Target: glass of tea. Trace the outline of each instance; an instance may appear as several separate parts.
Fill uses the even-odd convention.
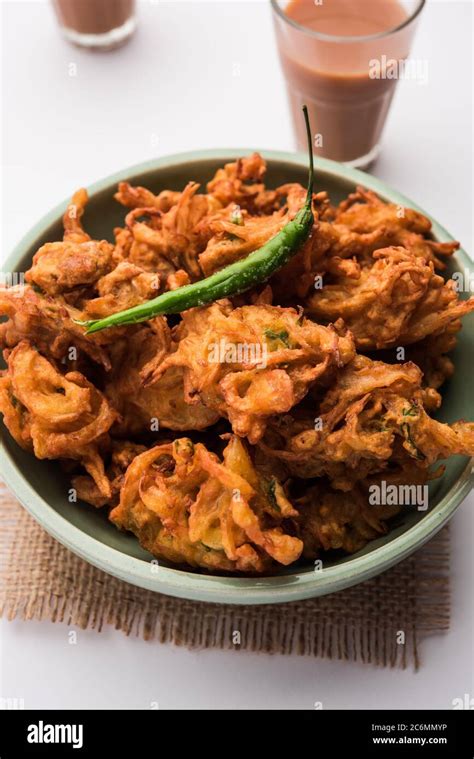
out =
[[[382,132],[398,80],[407,76],[407,59],[424,0],[271,0],[278,47],[292,113],[298,148],[305,149],[306,141],[304,122],[301,113],[302,104],[307,103],[314,135],[315,154],[365,169],[378,155]]]

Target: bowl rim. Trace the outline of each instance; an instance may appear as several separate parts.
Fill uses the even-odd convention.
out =
[[[4,444],[3,435],[7,434],[2,424],[1,455],[1,474],[6,484],[35,520],[54,538],[74,553],[94,566],[130,584],[163,594],[200,601],[245,605],[291,602],[331,593],[360,583],[384,571],[405,558],[424,544],[448,521],[474,485],[473,468],[474,459],[470,459],[457,479],[433,510],[407,531],[367,554],[315,572],[304,572],[272,577],[240,577],[207,575],[155,565],[124,553],[85,533],[62,516],[36,492],[25,478]],[[178,153],[139,163],[112,174],[91,185],[88,189],[90,197],[126,179],[141,174],[211,159],[224,163],[249,154],[255,149],[219,148]],[[455,239],[426,212],[408,198],[372,175],[327,159],[317,158],[314,167],[337,178],[346,179],[375,191],[383,198],[420,211],[431,220],[435,237],[443,242]],[[4,263],[6,271],[14,271],[25,252],[65,211],[69,202],[68,198],[49,212],[21,239]],[[307,159],[304,153],[258,150],[266,160],[306,167]],[[464,269],[472,262],[461,248],[455,255],[456,262]]]

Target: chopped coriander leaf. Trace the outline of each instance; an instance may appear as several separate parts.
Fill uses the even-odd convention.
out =
[[[276,488],[277,482],[275,478],[271,478],[267,486],[267,496],[273,508],[278,511],[281,511],[280,507],[277,501]]]
[[[412,449],[414,453],[413,452],[414,457],[418,460],[424,460],[425,458],[424,454],[419,450],[413,440],[411,435],[411,431],[409,423],[403,423],[401,426],[402,433]]]
[[[264,333],[268,339],[282,342],[285,346],[289,348],[290,346],[288,339],[290,334],[285,330],[279,331],[281,332],[276,332],[270,329],[266,329]]]

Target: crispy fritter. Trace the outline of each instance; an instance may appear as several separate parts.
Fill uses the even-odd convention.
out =
[[[117,414],[104,397],[84,376],[77,372],[69,372],[63,375],[28,343],[24,340],[8,355],[8,368],[0,380],[0,410],[4,416],[4,422],[19,445],[27,450],[32,450],[38,459],[69,459],[78,460],[92,477],[101,495],[109,497],[111,493],[109,481],[105,475],[100,446],[106,443],[106,435],[117,418]]]
[[[145,446],[127,441],[111,441],[110,462],[105,472],[107,478],[110,484],[110,490],[106,493],[101,489],[90,475],[76,475],[72,477],[71,482],[76,491],[78,499],[99,508],[106,506],[117,506],[119,499],[125,473],[136,457],[143,453],[147,450]]]
[[[387,348],[394,345],[403,346],[417,342],[448,327],[451,322],[474,310],[474,298],[460,302],[453,281],[445,282],[443,278],[435,273],[433,264],[400,247],[391,247],[376,251],[373,255],[373,265],[362,268],[348,276],[332,277],[333,284],[329,284],[313,294],[308,301],[307,312],[319,322],[332,323],[341,317],[353,335],[358,349],[363,350]]]
[[[146,270],[126,261],[119,263],[113,271],[98,280],[96,286],[99,297],[86,301],[84,310],[88,318],[102,318],[116,312],[128,309],[140,304],[156,296],[160,289],[160,276]]]
[[[160,377],[153,385],[144,387],[143,374],[149,372],[154,365],[167,356],[172,347],[171,335],[165,319],[155,319],[151,327],[145,326],[125,341],[121,354],[114,362],[114,366],[106,381],[105,392],[112,405],[120,412],[121,420],[117,430],[121,435],[136,435],[165,428],[179,431],[205,429],[219,420],[219,414],[213,410],[204,406],[198,399],[192,405],[186,402],[184,387],[183,370],[179,367],[172,367],[162,373]]]
[[[454,350],[457,340],[456,336],[461,328],[461,320],[454,320],[449,323],[443,331],[429,336],[422,340],[409,346],[407,352],[407,359],[417,364],[423,373],[423,384],[430,388],[437,390],[454,374],[454,363],[448,354]]]
[[[100,241],[92,240],[82,227],[81,220],[88,197],[86,192],[83,188],[75,194],[63,217],[64,229],[63,242],[49,242],[42,246],[33,257],[33,265],[25,277],[26,281],[37,287],[46,294],[54,296],[81,286],[93,284],[112,269],[113,245],[104,240]]]
[[[110,519],[120,528],[130,530],[137,536],[142,546],[158,557],[176,563],[186,563],[192,566],[227,571],[262,572],[276,562],[286,565],[298,559],[303,547],[301,540],[284,532],[284,520],[298,515],[276,482],[265,483],[260,479],[242,442],[233,435],[224,452],[222,462],[201,444],[194,445],[188,438],[177,438],[174,442],[156,447],[136,457],[127,471],[121,493],[120,504],[111,512]]]
[[[164,190],[157,195],[153,194],[150,190],[140,186],[134,187],[127,182],[120,182],[118,186],[118,191],[114,196],[116,200],[126,207],[134,209],[137,208],[154,208],[164,213],[170,210],[180,199],[181,193],[168,190]]]
[[[428,261],[432,261],[437,269],[446,269],[446,259],[460,247],[458,242],[441,243],[435,242],[429,238],[431,231],[431,221],[416,210],[382,201],[374,192],[358,187],[359,188],[337,207],[333,222],[343,225],[353,232],[362,233],[376,233],[379,239],[376,247],[402,246]]]
[[[253,217],[247,218],[240,212],[234,210],[229,213],[227,218],[217,218],[210,221],[212,235],[205,249],[199,256],[199,263],[205,276],[209,276],[219,269],[245,257],[250,253],[262,246],[270,239],[275,236],[288,221],[288,217],[281,210],[274,212],[271,216]]]
[[[314,559],[331,550],[342,550],[348,553],[353,553],[359,550],[370,541],[388,532],[387,521],[395,516],[401,509],[396,505],[371,505],[368,500],[367,492],[358,484],[348,493],[333,490],[320,483],[309,487],[302,498],[294,503],[300,515],[301,532],[300,536],[304,544],[303,556],[308,559]]]
[[[278,192],[266,190],[263,180],[266,172],[266,164],[263,158],[256,152],[249,156],[227,164],[216,172],[215,176],[207,185],[207,192],[220,202],[223,207],[234,203],[253,213],[270,213],[278,207]]]
[[[436,390],[423,390],[421,370],[413,363],[390,365],[358,355],[352,362],[339,372],[336,382],[326,394],[310,419],[308,414],[300,419],[288,415],[271,429],[261,445],[265,452],[283,460],[292,475],[304,478],[327,476],[336,489],[351,490],[355,482],[386,469],[391,462],[409,457],[418,468],[426,469],[439,460],[455,454],[474,456],[474,423],[457,422],[451,425],[442,424],[429,417],[424,408],[427,397],[430,405]]]
[[[211,215],[221,208],[221,204],[211,195],[196,194],[199,186],[196,182],[190,182],[186,187],[175,204],[165,213],[154,206],[135,209],[128,214],[126,221],[133,237],[133,242],[129,252],[129,260],[149,271],[155,271],[160,274],[169,274],[180,269],[185,270],[193,281],[202,277],[202,272],[198,262],[198,255],[205,247],[207,240],[204,234],[203,220],[206,216]]]
[[[9,318],[0,325],[0,347],[9,349],[14,347],[24,340],[28,340],[45,356],[59,360],[67,359],[70,349],[74,349],[85,354],[93,361],[108,369],[110,368],[110,359],[106,344],[114,340],[114,334],[86,335],[84,331],[74,320],[83,318],[82,312],[70,306],[60,298],[54,298],[37,293],[32,287],[19,285],[12,288],[0,288],[0,315]]]
[[[278,233],[297,213],[303,204],[306,192],[299,184],[290,184],[281,187],[276,191],[283,205],[269,215],[261,216],[252,216],[238,205],[231,205],[226,207],[217,214],[211,215],[202,221],[199,226],[199,230],[204,230],[204,224],[207,224],[206,246],[199,256],[199,264],[205,276],[209,276],[219,269],[244,258],[253,251],[261,247]],[[313,229],[317,228],[316,221]]]
[[[263,305],[246,306],[235,309],[225,300],[205,308],[184,312],[182,322],[176,332],[178,347],[149,375],[148,384],[156,383],[170,367],[179,367],[184,373],[185,399],[191,404],[199,400],[208,408],[229,419],[235,433],[255,444],[263,435],[268,418],[288,411],[304,397],[311,386],[351,360],[354,355],[353,341],[350,336],[341,336],[333,328],[316,325],[295,310]]]

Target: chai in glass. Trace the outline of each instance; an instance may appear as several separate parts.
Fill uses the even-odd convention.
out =
[[[108,50],[116,48],[124,44],[132,35],[136,27],[135,14],[135,0],[53,0],[53,5],[64,36],[72,43],[82,47],[100,50]]]
[[[301,111],[302,104],[307,104],[315,137],[315,154],[360,167],[368,166],[378,154],[382,132],[398,80],[396,72],[403,70],[402,65],[409,53],[418,18],[425,0],[299,0],[272,0],[277,40],[299,149],[305,149],[305,134]]]

